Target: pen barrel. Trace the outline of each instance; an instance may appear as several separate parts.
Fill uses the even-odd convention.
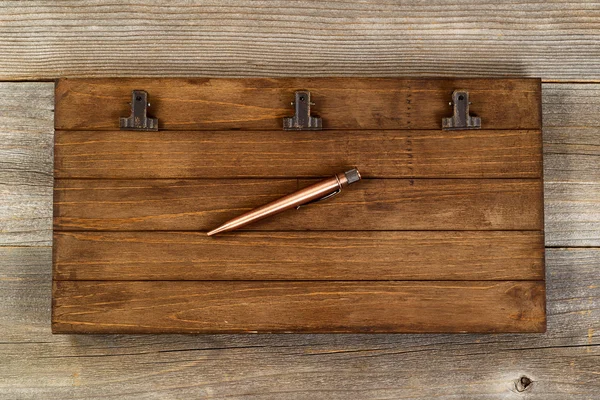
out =
[[[227,223],[229,230],[239,228],[251,223],[262,219],[299,206],[328,195],[348,185],[346,178],[340,179],[339,174],[335,176],[314,184],[262,206],[241,215]]]
[[[207,233],[209,236],[221,232],[225,232],[237,229],[262,219],[279,213],[332,195],[338,192],[343,188],[361,179],[358,170],[354,169],[343,173],[339,173],[332,177],[321,181],[271,202],[265,205],[245,213],[227,222],[223,225]]]

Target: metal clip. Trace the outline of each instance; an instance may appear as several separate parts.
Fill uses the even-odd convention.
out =
[[[452,95],[452,101],[451,106],[453,103],[454,115],[451,117],[442,119],[442,130],[448,130],[481,129],[481,118],[472,116],[469,115],[469,93],[465,90],[455,90]]]
[[[157,131],[158,131],[158,119],[147,117],[147,107],[151,106],[148,100],[148,92],[141,90],[132,90],[131,111],[131,115],[128,117],[120,117],[120,130]]]
[[[296,209],[297,210],[310,204],[311,204],[325,200],[333,197],[341,192],[341,190],[339,187],[337,190],[327,195],[317,199],[313,200],[310,201],[304,204],[297,206]]]
[[[311,93],[307,90],[300,90],[295,92],[295,101],[291,104],[295,106],[295,115],[292,117],[283,117],[283,130],[322,130],[322,119],[319,117],[311,117],[310,106],[315,104],[311,102]]]

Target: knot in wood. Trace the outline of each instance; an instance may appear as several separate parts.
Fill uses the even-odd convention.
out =
[[[526,376],[522,376],[516,381],[515,386],[517,391],[519,392],[523,392],[529,388],[530,388],[533,382],[531,379]]]

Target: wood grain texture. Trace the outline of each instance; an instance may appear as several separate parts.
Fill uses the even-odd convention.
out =
[[[63,254],[76,253],[81,256],[53,284],[53,330],[58,333],[321,332],[539,332],[545,329],[544,285],[541,109],[541,81],[536,79],[366,79],[362,78],[260,79],[179,79],[59,79],[56,84],[56,160],[55,233],[62,238],[60,230],[135,231],[145,242],[147,231],[162,231],[163,239],[174,231],[206,231],[238,215],[316,182],[303,178],[318,176],[312,165],[320,165],[325,176],[355,166],[366,174],[358,189],[319,206],[249,225],[243,229],[272,231],[274,235],[235,236],[237,242],[202,236],[201,248],[189,244],[164,247],[152,258],[143,246],[119,246],[115,240],[103,241],[104,253],[124,253],[125,259],[139,266],[125,281],[116,269],[95,268],[97,280],[73,280],[80,270],[95,262],[91,253],[102,254],[92,240],[58,240],[53,244],[55,271],[60,271]],[[463,246],[434,235],[431,243],[425,231],[478,231],[524,231],[538,236],[537,244],[529,249],[526,259],[538,258],[522,272],[519,263],[508,268],[513,274],[500,281],[479,280],[465,269],[478,260],[488,272],[497,268],[487,249],[495,247],[492,235],[464,246],[466,235],[457,235]],[[147,90],[162,132],[122,132],[114,130],[123,112],[118,99],[130,101],[132,89]],[[316,105],[312,112],[323,117],[324,132],[282,132],[282,117],[291,114],[289,102],[297,89],[309,90]],[[452,114],[448,100],[455,89],[468,89],[471,111],[483,120],[487,131],[446,133],[440,129],[442,117]],[[405,231],[413,231],[425,247],[407,247]],[[498,249],[524,245],[507,233]],[[462,273],[446,268],[447,257],[461,263]],[[148,281],[146,265],[153,265],[155,279]],[[169,262],[167,254],[180,254],[179,261]],[[437,264],[428,265],[422,261],[436,256]],[[405,260],[414,266],[403,270]]]
[[[600,181],[600,124],[596,127],[548,127],[544,129],[544,173],[548,181],[566,185],[571,184],[592,184]],[[600,105],[597,110],[600,112]]]
[[[600,246],[600,85],[553,84],[545,85],[543,102],[544,118],[545,221],[546,243],[551,246]]]
[[[318,207],[309,206],[287,212],[245,227],[249,230],[540,230],[543,225],[542,181],[527,179],[522,180],[402,179],[364,180],[358,185],[346,189],[345,194],[320,203]],[[55,181],[54,214],[54,229],[59,230],[176,230],[207,231],[238,215],[310,184],[313,180],[244,179],[236,180],[76,180],[68,179]]]
[[[52,224],[50,210],[52,206],[52,193],[53,179],[52,175],[53,121],[53,85],[49,83],[0,83],[0,244],[39,245],[47,245],[51,244]]]
[[[165,336],[143,335],[49,335],[50,252],[48,248],[0,249],[0,341],[0,399],[58,398],[65,399],[95,398],[143,399],[204,397],[211,398],[273,399],[424,398],[587,400],[597,397],[598,387],[598,250],[548,249],[548,333],[540,335],[246,335]],[[321,2],[284,3],[285,14],[271,8],[279,2],[172,3],[174,8],[130,2],[110,5],[85,2],[2,2],[0,30],[6,39],[0,42],[2,75],[20,79],[64,75],[138,75],[142,68],[146,74],[254,75],[397,74],[543,76],[547,79],[597,80],[598,60],[596,4],[583,0],[572,2],[475,2],[463,7],[445,2],[359,3]],[[561,188],[561,200],[554,200],[556,189],[545,201],[554,203],[545,216],[564,210],[546,228],[549,245],[599,246],[596,187],[589,184],[598,165],[592,149],[599,132],[591,96],[583,102],[577,93],[590,92],[598,85],[547,84],[543,89],[562,93],[564,104],[545,104],[544,119],[551,118],[561,136],[560,151],[545,158],[546,179]],[[13,244],[49,243],[49,229],[11,231]],[[19,215],[21,221],[51,220],[51,208],[41,205]],[[48,150],[29,153],[23,146],[23,161],[38,169],[51,156]],[[306,49],[300,62],[283,53],[292,41]],[[524,374],[534,381],[523,393],[516,390],[515,382]],[[8,194],[21,181],[4,168]],[[131,55],[149,54],[153,54],[144,65],[131,62]],[[21,204],[51,195],[28,188],[33,194]],[[8,132],[18,145],[29,136]],[[15,207],[0,211],[2,219],[15,213]],[[149,22],[150,10],[160,10],[160,17]],[[4,136],[0,142],[0,151],[6,151]],[[274,64],[274,56],[284,62]]]
[[[4,39],[0,44],[0,79],[36,79],[63,76],[103,77],[120,76],[333,76],[347,75],[380,76],[501,76],[540,76],[550,80],[600,80],[600,27],[597,3],[585,0],[540,2],[482,0],[463,3],[440,0],[425,3],[417,0],[397,2],[371,1],[233,1],[205,0],[191,3],[183,0],[142,3],[129,0],[109,5],[90,0],[51,2],[38,0],[25,2],[3,1],[0,5],[0,33]]]
[[[54,232],[54,279],[61,280],[340,280],[544,280],[543,255],[544,250],[543,235],[539,232],[270,232],[266,233],[238,232],[212,239],[202,232]]]
[[[57,131],[55,137],[55,178],[215,178],[268,177],[287,178],[329,176],[353,166],[359,169],[363,178],[417,178],[421,177],[452,178],[539,178],[542,174],[542,131],[502,131],[498,130],[448,131],[415,131],[354,131],[296,132],[250,131],[192,132]]]
[[[294,115],[294,110],[290,103],[294,98],[294,92],[300,89],[311,90],[312,113],[323,117],[323,129],[441,129],[442,118],[452,116],[452,108],[448,104],[454,90],[468,88],[472,114],[482,117],[482,127],[497,129],[541,129],[540,79],[427,79],[355,78],[286,78],[222,79],[199,78],[193,79],[61,79],[57,81],[55,126],[57,130],[119,130],[119,117],[130,116],[131,90],[143,89],[149,92],[150,114],[159,120],[159,130],[230,130],[235,129],[282,130],[282,118]]]
[[[597,378],[600,337],[597,329],[600,319],[600,278],[597,272],[600,265],[600,249],[548,249],[546,256],[548,330],[543,334],[387,335],[318,335],[51,335],[50,330],[50,248],[0,248],[0,317],[0,399],[59,398],[69,400],[84,398],[102,399],[155,400],[158,392],[162,398],[187,398],[192,395],[218,399],[239,398],[346,400],[348,396],[364,398],[436,398],[493,399],[586,400],[594,397],[600,388]],[[523,392],[516,391],[516,383],[524,375],[534,382]]]
[[[543,84],[544,143],[545,217],[546,244],[553,246],[600,246],[600,216],[597,211],[600,200],[600,191],[593,182],[599,182],[597,167],[600,163],[595,152],[600,136],[600,84]],[[46,115],[28,114],[27,99],[53,98],[53,85],[49,83],[0,83],[0,88],[3,92],[3,111],[0,115],[2,138],[0,150],[3,156],[19,160],[17,164],[2,169],[4,189],[2,200],[6,202],[0,213],[2,243],[48,245],[51,241],[52,195],[50,188],[52,183],[51,120],[52,100],[47,101]],[[33,136],[31,132],[48,135],[48,142],[40,149],[30,141]],[[28,128],[18,129],[18,121]],[[24,171],[15,175],[16,170]]]
[[[545,332],[545,287],[542,281],[476,282],[409,282],[301,281],[291,282],[269,281],[54,281],[52,330],[56,333],[145,333],[174,333],[309,332],[372,332]]]

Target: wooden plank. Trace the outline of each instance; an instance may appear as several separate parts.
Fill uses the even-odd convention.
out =
[[[583,85],[572,83],[567,84],[548,84],[544,86],[544,94],[542,104],[542,108],[544,116],[544,127],[581,127],[595,128],[600,127],[600,119],[597,112],[600,108],[600,84],[595,84]]]
[[[365,178],[404,178],[408,177],[467,178],[529,178],[542,177],[542,131],[503,131],[499,130],[449,131],[434,131],[412,130],[408,131],[368,131],[302,132],[248,131],[188,132],[58,131],[55,137],[55,177],[62,178],[214,178],[269,177],[285,178],[327,176],[355,165]]]
[[[61,280],[340,280],[544,280],[543,254],[544,250],[543,235],[539,232],[391,232],[271,232],[267,233],[239,232],[215,240],[199,232],[54,232],[54,279]]]
[[[544,112],[544,164],[545,186],[545,221],[546,243],[550,246],[600,246],[600,151],[600,85],[548,84],[544,86],[543,108]]]
[[[545,201],[545,229],[551,233],[546,239],[546,246],[556,246],[566,245],[573,246],[595,246],[600,245],[600,183],[593,183],[545,182],[545,198],[549,200]]]
[[[54,281],[53,286],[53,309],[52,328],[54,333],[162,333],[200,332],[209,333],[265,332],[465,332],[545,332],[544,283],[540,281],[462,282],[365,282],[345,281],[322,282],[306,281],[287,282],[241,281]]]
[[[600,182],[600,126],[596,127],[550,127],[544,128],[544,173],[548,182],[560,184],[583,184]],[[597,110],[600,114],[600,106]]]
[[[342,194],[313,207],[309,206],[258,222],[246,228],[252,230],[541,230],[543,225],[542,184],[539,180],[481,179],[473,180],[451,179],[367,179],[347,189]],[[54,227],[58,230],[209,230],[244,212],[308,185],[315,180],[242,179],[234,180],[69,180],[55,181],[54,216]]]
[[[294,115],[290,103],[294,98],[294,91],[300,89],[310,90],[314,113],[322,117],[324,129],[441,129],[441,119],[452,115],[452,108],[448,105],[453,90],[468,88],[472,113],[482,117],[482,126],[494,129],[541,129],[541,84],[539,79],[433,79],[337,78],[285,78],[225,79],[196,78],[190,79],[63,79],[57,80],[55,126],[57,130],[119,130],[119,117],[130,115],[131,90],[144,88],[150,95],[151,115],[159,119],[159,128],[167,130],[216,130],[249,129],[282,130],[282,117]]]
[[[53,118],[53,85],[49,83],[11,83],[1,82],[0,87],[0,244],[47,245],[51,244],[52,224],[51,214],[53,181],[52,174]]]
[[[245,0],[232,2],[204,1],[200,4],[180,0],[139,3],[132,0],[101,6],[92,0],[51,2],[37,1],[0,3],[1,51],[0,79],[46,79],[58,76],[108,77],[115,76],[353,76],[464,76],[541,76],[549,80],[600,80],[599,58],[600,28],[597,3],[586,0],[575,0],[567,2],[537,2],[480,0],[463,6],[445,1],[433,1],[426,4],[416,0],[397,2],[372,1],[364,2],[326,2],[311,0],[291,3],[283,0],[260,2]]]
[[[285,398],[301,398],[346,400],[349,395],[362,398],[443,397],[449,393],[470,400],[501,397],[513,400],[529,397],[533,399],[553,399],[566,396],[578,400],[592,399],[600,388],[597,378],[600,337],[597,328],[600,322],[600,277],[597,272],[600,267],[600,249],[548,249],[546,256],[548,330],[543,334],[386,335],[302,335],[51,335],[50,326],[51,248],[0,247],[0,333],[0,387],[5,398],[59,398],[69,400],[86,398],[153,399],[158,395],[169,398],[189,397],[190,393],[205,393],[209,396],[251,399],[281,397],[281,388],[285,387]],[[516,391],[516,383],[524,375],[534,382],[523,392]],[[418,384],[414,384],[415,371],[418,371]]]
[[[5,245],[50,245],[52,241],[52,186],[45,186],[10,184],[12,185],[0,185],[0,244]]]

